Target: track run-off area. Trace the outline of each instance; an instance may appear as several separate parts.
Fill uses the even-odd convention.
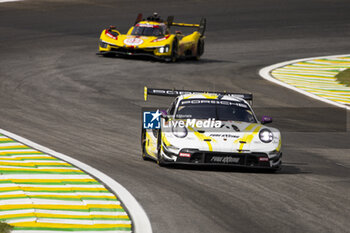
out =
[[[104,174],[87,165],[9,132],[0,129],[0,221],[4,221],[14,227],[11,232],[18,233],[43,232],[47,233],[54,232],[112,232],[152,232],[149,221],[141,206],[137,202],[122,186]],[[122,204],[117,195],[120,195],[124,198],[126,205]],[[135,221],[134,227],[128,213],[131,213]],[[92,174],[83,172],[82,167]],[[125,206],[130,208],[125,210]]]
[[[335,76],[340,72],[346,69],[350,68],[350,54],[338,55],[299,59],[275,64],[261,69],[259,73],[263,78],[306,95],[313,98],[350,110],[350,87],[340,83]]]

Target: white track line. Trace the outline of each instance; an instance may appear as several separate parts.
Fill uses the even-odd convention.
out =
[[[120,184],[107,175],[88,165],[73,158],[40,145],[22,137],[2,129],[0,129],[0,133],[5,135],[13,139],[45,153],[52,155],[58,158],[70,163],[95,177],[100,180],[112,190],[114,191],[117,196],[122,202],[126,208],[132,220],[134,232],[137,233],[152,233],[152,228],[149,220],[147,215],[141,206],[133,196]]]
[[[271,74],[272,71],[278,68],[295,63],[316,59],[333,58],[341,56],[350,56],[349,54],[345,54],[343,55],[334,55],[330,56],[314,57],[293,60],[275,64],[267,67],[265,67],[260,70],[259,71],[259,75],[265,79],[272,82],[300,93],[312,98],[334,105],[338,107],[344,108],[350,111],[350,107],[344,104],[339,103],[316,95],[293,86],[278,80],[274,78]]]
[[[0,3],[13,2],[22,1],[24,0],[0,0]]]

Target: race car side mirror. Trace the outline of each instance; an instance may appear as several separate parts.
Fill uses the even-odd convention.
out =
[[[261,120],[261,124],[265,124],[272,123],[272,117],[267,116],[263,116]]]
[[[161,114],[161,117],[165,119],[165,120],[169,120],[167,119],[169,118],[166,110],[160,110]]]

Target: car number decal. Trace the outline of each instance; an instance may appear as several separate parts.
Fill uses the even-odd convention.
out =
[[[135,46],[142,44],[144,41],[142,39],[138,38],[127,38],[129,39],[125,39],[124,42],[126,45],[130,45]]]

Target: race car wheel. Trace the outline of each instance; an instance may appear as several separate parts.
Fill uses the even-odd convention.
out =
[[[177,40],[174,40],[172,44],[171,55],[169,61],[170,62],[175,62],[177,60],[178,56],[178,44]]]
[[[157,147],[157,164],[160,166],[165,166],[165,164],[163,156],[161,154],[161,147],[162,143],[161,136],[161,132],[160,130],[158,134]]]
[[[151,158],[147,157],[146,152],[146,147],[145,149],[146,143],[146,130],[144,129],[142,129],[141,136],[141,142],[142,152],[142,156],[143,160],[151,160],[149,159]]]
[[[196,55],[195,58],[197,60],[199,60],[202,55],[203,55],[204,51],[204,40],[198,40],[197,49]]]

